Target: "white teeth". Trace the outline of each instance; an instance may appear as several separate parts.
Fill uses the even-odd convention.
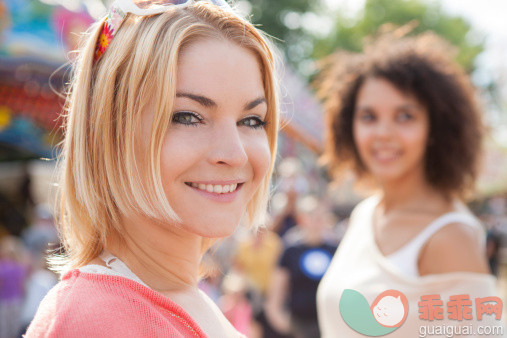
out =
[[[393,159],[397,156],[393,154],[378,154],[380,155],[375,156],[379,159],[384,160]]]
[[[398,152],[396,151],[384,150],[380,150],[375,153],[375,157],[381,160],[388,160],[396,158],[398,156]]]
[[[237,188],[238,184],[224,185],[219,185],[191,183],[190,184],[192,187],[212,193],[222,194],[225,193],[230,193],[234,192]]]

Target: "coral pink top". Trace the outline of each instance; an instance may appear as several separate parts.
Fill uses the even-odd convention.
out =
[[[42,302],[34,319],[27,332],[26,337],[206,337],[206,335],[193,319],[180,307],[169,299],[145,286],[125,277],[111,275],[88,273],[75,269],[66,273],[61,280],[47,295]]]

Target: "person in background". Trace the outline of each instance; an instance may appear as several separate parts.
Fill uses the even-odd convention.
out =
[[[45,204],[39,204],[34,209],[34,218],[32,224],[22,232],[21,236],[24,244],[28,251],[32,256],[36,256],[37,261],[40,255],[46,255],[48,250],[53,250],[58,248],[59,240],[57,231],[55,225],[55,220],[50,207]]]
[[[265,312],[263,307],[271,278],[283,247],[283,243],[279,236],[268,228],[261,228],[254,233],[250,233],[243,239],[239,241],[237,249],[234,255],[234,270],[244,275],[248,283],[254,319],[252,334],[266,338],[271,338],[280,337],[271,326],[266,318]]]
[[[30,268],[25,284],[25,295],[20,316],[21,324],[20,337],[24,334],[33,319],[41,301],[49,291],[53,287],[57,284],[58,280],[57,276],[54,272],[49,270],[47,259],[48,255],[60,246],[57,232],[54,223],[54,218],[48,206],[43,204],[38,204],[34,209],[34,213],[35,219],[32,225],[23,231],[22,238],[30,258]]]
[[[22,305],[25,294],[24,289],[25,280],[28,273],[28,260],[22,242],[17,237],[11,236],[5,236],[0,239],[0,338],[10,338],[17,337],[21,327],[20,317],[22,309]]]
[[[277,171],[279,175],[277,183],[277,188],[278,192],[274,195],[270,202],[273,209],[279,209],[274,205],[282,204],[283,206],[275,214],[271,222],[270,230],[274,232],[283,238],[286,232],[293,228],[297,223],[295,215],[295,207],[298,197],[307,193],[308,189],[308,182],[305,176],[302,163],[298,158],[292,157],[287,157],[282,160],[279,165]]]
[[[226,317],[236,329],[247,337],[252,337],[252,305],[248,297],[248,282],[242,274],[234,272],[230,272],[223,278],[222,287],[223,294],[218,302],[222,311]]]
[[[489,267],[491,272],[494,276],[498,276],[499,270],[500,251],[502,242],[501,240],[501,236],[495,229],[491,229],[487,231],[486,250],[488,261]]]
[[[329,238],[331,223],[326,205],[322,203],[312,194],[299,198],[296,204],[296,210],[297,226],[289,231],[298,231],[298,236],[292,235],[292,239],[283,250],[277,268],[273,273],[265,307],[267,317],[272,326],[282,333],[289,334],[297,338],[307,338],[320,337],[317,315],[316,294],[318,285],[328,266],[337,247],[337,242]]]
[[[33,319],[40,304],[43,299],[47,294],[58,282],[58,278],[56,274],[48,269],[47,260],[47,252],[46,250],[32,256],[32,261],[29,274],[25,283],[25,295],[20,314],[20,322],[21,324],[20,337],[25,334],[28,327]]]
[[[327,123],[325,159],[331,174],[338,180],[352,169],[363,190],[367,187],[377,192],[356,206],[351,216],[349,227],[318,290],[318,311],[323,337],[365,337],[345,317],[352,312],[370,314],[375,327],[390,332],[389,337],[416,337],[424,325],[449,325],[458,326],[499,324],[494,315],[484,315],[482,322],[466,314],[466,320],[456,312],[443,312],[441,320],[432,321],[431,308],[425,307],[421,296],[432,295],[448,309],[451,296],[465,295],[463,302],[474,304],[476,298],[497,296],[496,279],[489,272],[485,254],[485,230],[463,201],[472,191],[477,174],[483,128],[474,90],[467,75],[451,58],[449,45],[431,32],[412,37],[404,36],[401,28],[380,35],[365,47],[364,54],[337,53],[323,63],[323,71],[317,83],[319,93],[324,99]],[[405,296],[386,296],[386,301],[377,307],[374,302],[385,290],[396,290]],[[367,309],[354,308],[360,302],[350,303],[352,290],[369,304]],[[387,305],[389,297],[396,300],[394,311]]]

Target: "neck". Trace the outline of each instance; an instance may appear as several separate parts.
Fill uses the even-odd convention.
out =
[[[381,186],[383,194],[381,203],[384,213],[388,212],[394,209],[419,209],[427,207],[430,209],[434,206],[439,206],[446,205],[450,202],[443,193],[435,189],[428,183],[422,170],[420,170],[397,180],[386,182],[382,182]]]
[[[122,219],[122,238],[115,236],[108,242],[107,250],[124,262],[139,278],[151,288],[162,293],[183,291],[197,287],[199,268],[201,257],[201,247],[202,237],[190,233],[172,224],[156,222],[139,216],[129,216]]]

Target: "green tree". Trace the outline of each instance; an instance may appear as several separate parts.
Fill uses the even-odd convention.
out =
[[[458,48],[457,60],[468,72],[472,72],[474,68],[474,58],[484,50],[484,37],[478,35],[472,31],[471,26],[464,18],[452,16],[444,12],[438,3],[418,0],[367,0],[363,9],[355,18],[348,18],[338,12],[335,17],[335,26],[331,33],[326,37],[315,42],[312,56],[317,59],[328,55],[338,48],[353,51],[361,51],[364,38],[375,33],[384,23],[390,23],[401,26],[415,21],[417,25],[411,33],[415,34],[430,30],[441,36]]]
[[[270,35],[275,38],[275,42],[284,53],[287,59],[291,64],[295,65],[311,57],[315,36],[311,31],[311,21],[322,8],[321,0],[248,0],[251,6],[250,17],[251,21],[261,29]]]

